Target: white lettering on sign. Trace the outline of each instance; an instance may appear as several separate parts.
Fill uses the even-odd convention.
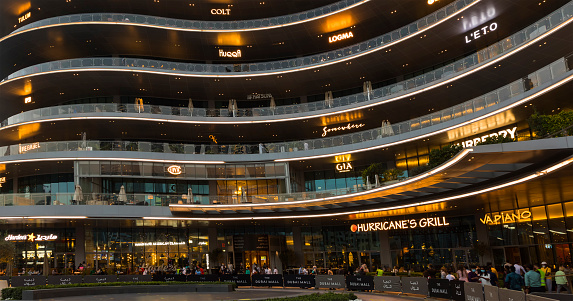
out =
[[[333,132],[347,130],[356,129],[361,128],[365,126],[365,124],[354,124],[350,123],[345,126],[344,126],[329,128],[326,125],[323,129],[323,132],[322,137],[328,136],[327,135],[328,133]]]
[[[24,145],[19,145],[19,150],[20,154],[26,153],[27,152],[31,150],[38,149],[40,148],[40,146],[39,142],[35,142],[35,143]]]
[[[2,184],[6,183],[6,177],[0,177],[0,187],[2,187]]]
[[[272,94],[268,93],[266,94],[251,94],[247,96],[247,100],[262,99],[269,99],[273,97]]]
[[[517,211],[517,213],[504,213],[492,215],[487,215],[482,219],[481,217],[480,220],[483,224],[492,225],[503,223],[512,223],[517,222],[521,220],[527,220],[527,222],[532,215],[530,211]]]
[[[352,38],[354,37],[353,33],[350,31],[340,34],[339,34],[332,36],[329,37],[329,43],[333,43],[339,41],[347,39]]]
[[[470,43],[470,42],[478,39],[487,34],[496,30],[497,30],[498,26],[496,22],[494,22],[489,25],[481,27],[481,28],[476,30],[465,36],[465,41],[466,43]]]
[[[182,174],[182,167],[177,165],[171,165],[173,166],[169,166],[167,169],[168,172],[173,175],[178,175]]]
[[[183,242],[148,242],[144,243],[134,243],[134,246],[138,247],[145,246],[171,246],[180,245],[184,245],[187,243]]]
[[[345,162],[341,163],[337,163],[335,167],[337,171],[338,172],[342,173],[343,172],[348,172],[353,170],[352,162]]]
[[[231,51],[225,51],[221,49],[219,49],[219,57],[229,57],[238,58],[242,57],[242,55],[241,50]]]
[[[516,139],[516,133],[517,127],[512,127],[514,128],[510,128],[496,132],[481,136],[481,137],[476,138],[468,140],[465,141],[461,143],[462,147],[466,148],[468,147],[472,147],[477,145],[481,142],[485,142],[489,137],[494,137],[503,136],[504,138],[508,136],[508,134],[511,139]],[[459,143],[455,144],[459,146]]]
[[[53,234],[45,235],[34,235],[34,233],[30,234],[24,235],[19,234],[15,235],[11,235],[11,234],[5,237],[5,241],[28,241],[32,242],[37,241],[52,241],[57,240],[58,236]]]
[[[27,13],[18,18],[19,23],[21,23],[25,21],[31,17],[31,12],[27,12]]]
[[[404,220],[390,221],[369,223],[357,224],[351,225],[351,231],[354,232],[385,231],[390,230],[423,228],[436,227],[447,226],[450,224],[446,221],[446,217],[431,217],[427,218]]]
[[[211,11],[210,11],[212,15],[230,15],[231,9],[211,9]]]

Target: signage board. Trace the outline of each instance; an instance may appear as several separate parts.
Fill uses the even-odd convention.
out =
[[[195,282],[215,282],[219,281],[219,279],[218,275],[210,274],[207,274],[203,275],[187,275],[186,280],[186,281]],[[180,276],[185,276],[183,275],[177,275]],[[180,280],[176,280],[174,281],[178,281]]]
[[[345,277],[342,275],[319,275],[315,276],[315,287],[318,288],[331,288],[335,289],[340,288],[345,288]]]
[[[374,282],[375,290],[381,291],[392,292],[401,292],[401,286],[400,277],[398,276],[378,276],[374,277]]]
[[[172,175],[181,175],[182,173],[182,167],[178,165],[172,165],[168,167],[167,168],[167,172]]]
[[[251,286],[251,279],[250,275],[244,274],[240,274],[236,275],[221,275],[219,279],[223,282],[233,282],[237,284],[237,286]]]
[[[518,210],[517,213],[510,213],[508,212],[491,215],[493,214],[486,214],[483,219],[481,217],[480,220],[483,224],[490,225],[496,225],[500,223],[513,223],[522,221],[530,221],[531,216],[531,212],[527,210],[523,211]]]
[[[484,291],[485,301],[499,301],[499,293],[498,295],[499,288],[495,286],[489,285],[485,285],[484,287]]]
[[[33,233],[29,234],[18,234],[14,235],[10,234],[5,237],[4,240],[7,241],[16,241],[14,242],[23,241],[33,242],[48,241],[53,241],[57,240],[58,236],[53,234],[42,235],[40,234],[36,235]]]
[[[48,276],[47,279],[48,285],[62,285],[75,284],[79,284],[83,282],[83,277],[80,275],[57,275],[53,276]]]
[[[118,279],[116,275],[88,275],[84,276],[84,283],[104,283],[117,282],[117,278]]]
[[[446,220],[446,218],[442,216],[443,217],[432,217],[416,219],[403,220],[391,221],[379,222],[356,224],[351,225],[351,231],[354,232],[382,231],[402,229],[428,228],[433,227],[448,226],[449,224]]]
[[[33,286],[46,285],[46,277],[44,276],[17,276],[11,278],[11,283],[12,287],[20,287]]]
[[[339,41],[351,38],[355,37],[354,36],[351,30],[350,31],[339,34],[333,35],[334,36],[329,36],[329,43],[333,43]]]
[[[472,32],[465,36],[465,40],[466,44],[478,39],[492,32],[497,30],[498,26],[499,25],[495,22],[494,22],[490,24],[482,27]]]
[[[474,282],[466,282],[464,283],[465,299],[467,301],[484,301],[484,296],[482,286],[480,283]]]
[[[4,185],[6,182],[6,177],[0,177],[0,186],[1,188],[3,183]]]
[[[424,277],[402,277],[402,292],[406,294],[417,294],[426,296],[428,293],[428,280]]]
[[[450,284],[448,279],[429,279],[428,282],[428,288],[430,297],[447,299],[451,299],[451,289]]]
[[[322,137],[326,137],[329,133],[340,131],[344,131],[362,128],[363,127],[366,125],[362,123],[357,124],[355,123],[347,123],[349,124],[343,126],[333,127],[329,128],[328,126],[323,127],[323,130]]]
[[[464,301],[465,299],[464,286],[465,281],[453,280],[454,281],[450,281],[450,286],[451,296],[452,300],[459,301]]]
[[[519,291],[506,289],[500,289],[502,290],[498,290],[498,297],[500,301],[525,301],[526,297],[525,298],[525,294],[523,291]]]
[[[259,275],[253,275],[252,278],[252,285],[255,286],[269,287],[272,286],[283,286],[283,279],[282,275],[278,274],[279,275],[263,275],[257,274]]]
[[[152,281],[152,275],[118,275],[118,281],[121,282],[148,282]]]
[[[156,275],[158,274],[152,276],[152,281],[165,282],[183,282],[187,281],[186,275],[176,275],[172,274],[166,275],[167,274],[160,275]]]
[[[284,278],[284,287],[289,287],[308,288],[315,287],[316,283],[315,282],[315,276],[313,275],[285,275]]]
[[[352,275],[346,277],[346,283],[347,289],[352,290],[373,290],[374,288],[374,281],[372,276],[356,276]]]

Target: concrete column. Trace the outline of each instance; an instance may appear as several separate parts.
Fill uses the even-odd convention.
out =
[[[390,251],[389,238],[388,231],[379,231],[380,249],[381,263],[382,267],[387,266],[391,268],[393,266],[392,263],[391,255]]]
[[[487,226],[484,224],[479,220],[479,216],[475,215],[475,221],[477,237],[478,243],[484,243],[489,245],[489,238],[487,230]],[[492,262],[493,264],[493,256],[491,248],[488,248],[485,254],[481,257],[481,261],[480,263],[484,264],[488,262]]]
[[[294,227],[292,228],[293,232],[293,237],[294,251],[296,255],[296,265],[299,266],[303,264],[304,263],[304,259],[302,249],[302,241],[301,228],[299,227]]]
[[[209,247],[209,252],[211,252],[216,249],[218,248],[217,232],[217,228],[213,227],[209,227],[208,229]],[[214,269],[219,263],[216,258],[213,258],[209,257],[209,267],[210,269]]]

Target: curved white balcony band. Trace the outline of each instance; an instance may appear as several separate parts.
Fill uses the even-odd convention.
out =
[[[137,72],[148,72],[160,74],[195,77],[245,77],[264,76],[288,73],[317,68],[343,62],[385,49],[395,44],[411,38],[436,26],[456,16],[482,0],[459,0],[441,9],[430,16],[410,24],[392,32],[348,47],[316,55],[293,59],[263,63],[233,64],[198,64],[165,62],[153,60],[116,59],[84,59],[87,67],[91,67],[100,71],[117,71],[134,72],[134,70],[124,67],[137,67],[142,69]],[[4,80],[7,81],[39,71],[46,73],[63,72],[81,72],[86,71],[71,65],[72,62],[82,62],[82,58],[78,60],[62,60],[63,65],[54,62],[41,64],[26,68],[12,74]]]
[[[11,33],[17,33],[41,28],[79,24],[109,24],[137,26],[168,29],[180,31],[203,32],[233,32],[254,31],[285,27],[312,21],[327,17],[356,7],[371,1],[372,0],[343,0],[317,8],[297,13],[281,16],[266,18],[249,20],[229,21],[213,21],[191,20],[168,18],[134,14],[106,13],[91,13],[67,15],[49,18],[33,22],[15,30]]]
[[[40,161],[67,160],[89,160],[101,156],[105,161],[110,156],[117,160],[176,161],[184,163],[191,161],[204,163],[223,162],[268,161],[292,161],[322,158],[345,154],[368,151],[428,138],[472,123],[500,113],[522,104],[551,91],[573,80],[573,72],[568,68],[564,57],[526,77],[531,84],[531,89],[525,91],[523,79],[515,81],[499,89],[456,106],[415,119],[375,129],[327,138],[291,142],[248,145],[205,145],[118,141],[119,142],[95,141],[38,142],[37,146],[26,148],[22,155],[22,145],[0,146],[0,164]],[[155,153],[152,159],[148,153]]]

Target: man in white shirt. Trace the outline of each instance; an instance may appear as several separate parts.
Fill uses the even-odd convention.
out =
[[[446,279],[448,279],[450,281],[456,280],[455,277],[456,276],[453,276],[451,272],[446,275]]]
[[[515,273],[521,276],[523,276],[525,273],[525,268],[524,270],[523,266],[519,265],[519,263],[515,263],[514,266],[516,270]]]
[[[277,267],[275,265],[274,271],[273,269],[273,274],[279,274]]]

